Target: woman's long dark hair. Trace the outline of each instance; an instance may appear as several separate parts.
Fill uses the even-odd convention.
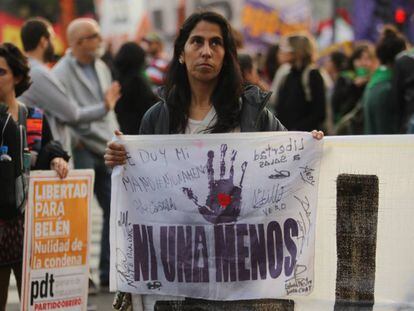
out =
[[[145,64],[146,53],[139,45],[134,42],[128,42],[123,44],[114,58],[114,65],[118,78],[127,76],[131,75],[135,75],[144,70]]]
[[[179,59],[184,49],[185,44],[189,37],[191,32],[199,22],[204,21],[211,23],[216,24],[220,27],[223,39],[225,53],[223,65],[218,78],[218,82],[211,99],[217,114],[217,121],[209,130],[213,133],[223,133],[231,131],[240,125],[240,109],[239,98],[242,92],[242,79],[239,66],[237,60],[237,52],[234,40],[230,26],[224,17],[216,13],[207,11],[193,14],[186,19],[179,32],[174,45],[174,55],[169,67],[166,79],[166,85],[165,94],[169,110],[170,122],[169,127],[171,133],[184,133],[187,125],[190,105],[191,103],[191,90],[187,75],[187,71],[185,65],[179,63]]]

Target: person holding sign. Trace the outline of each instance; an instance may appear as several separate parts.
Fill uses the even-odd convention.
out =
[[[1,132],[0,183],[0,310],[5,310],[10,276],[12,269],[15,276],[18,290],[20,294],[22,276],[24,207],[27,196],[27,175],[31,165],[37,169],[54,169],[61,178],[65,178],[68,172],[68,156],[59,143],[51,140],[52,136],[45,120],[39,110],[28,109],[15,98],[21,94],[30,86],[29,68],[27,59],[15,45],[8,43],[0,44],[0,104],[0,128]]]
[[[247,132],[276,131],[287,131],[280,121],[265,107],[271,94],[263,91],[255,86],[242,87],[243,82],[237,59],[236,48],[230,25],[221,15],[213,12],[193,13],[183,24],[174,45],[174,55],[170,64],[162,100],[147,111],[142,120],[139,134],[185,134]],[[111,167],[125,164],[127,160],[127,154],[124,146],[116,142],[109,142],[105,156],[105,164]],[[161,296],[147,295],[142,297],[144,310],[152,310],[156,300],[163,300]],[[124,311],[130,299],[129,295],[117,294],[114,307]],[[313,130],[313,136],[318,139],[322,139],[323,132]],[[116,131],[117,136],[122,134]]]

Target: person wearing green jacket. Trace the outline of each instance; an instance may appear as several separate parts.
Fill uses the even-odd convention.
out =
[[[398,112],[395,104],[392,99],[392,78],[394,61],[397,54],[406,49],[406,41],[403,35],[393,26],[386,26],[376,46],[376,54],[380,62],[380,65],[373,74],[365,90],[362,100],[364,115],[364,134],[394,134],[398,133]]]

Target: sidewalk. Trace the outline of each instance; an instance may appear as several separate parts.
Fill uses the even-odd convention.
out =
[[[102,224],[102,212],[95,198],[92,203],[92,210],[91,214],[92,220],[91,243],[90,264],[92,276],[93,279],[98,286],[98,279],[99,281],[98,271],[100,247],[100,235]],[[98,293],[98,294],[88,296],[88,310],[92,311],[97,310],[101,311],[112,310],[112,302],[114,294],[112,293]],[[7,311],[20,311],[20,308],[17,290],[13,274],[10,279],[9,297],[8,298]]]

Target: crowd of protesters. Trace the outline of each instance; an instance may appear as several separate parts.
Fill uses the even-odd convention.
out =
[[[175,41],[174,55],[168,56],[164,50],[164,42],[158,34],[150,33],[140,42],[127,42],[112,56],[106,57],[112,68],[102,60],[104,46],[98,23],[91,18],[79,18],[71,22],[67,30],[68,50],[53,67],[49,63],[54,60],[53,29],[50,23],[41,17],[27,20],[20,31],[25,55],[12,43],[0,43],[0,106],[1,146],[8,146],[8,153],[13,160],[13,179],[21,179],[21,185],[13,180],[13,185],[25,189],[19,193],[27,194],[24,178],[30,168],[55,169],[61,178],[65,178],[69,168],[90,168],[95,170],[95,193],[104,214],[99,270],[101,288],[107,289],[109,284],[109,225],[111,185],[110,181],[111,167],[125,162],[125,152],[120,145],[113,144],[106,150],[107,143],[118,128],[125,134],[151,134],[232,132],[282,130],[311,131],[319,128],[329,135],[392,134],[414,133],[414,51],[401,33],[391,25],[383,28],[377,43],[355,42],[351,54],[338,49],[323,58],[318,58],[315,40],[308,34],[294,34],[282,37],[261,57],[247,49],[235,49],[243,44],[241,33],[233,32],[221,16],[211,13],[193,14],[185,23]],[[24,199],[14,196],[0,201],[0,311],[5,309],[10,273],[14,272],[20,293],[22,256]],[[42,119],[41,136],[33,138],[26,123],[29,118]],[[19,158],[31,157],[30,167],[19,167]],[[10,202],[12,213],[2,214],[6,201]],[[11,168],[0,162],[2,175]],[[11,238],[17,236],[20,244],[12,243]],[[10,194],[1,188],[1,198]],[[252,127],[251,118],[261,121]],[[324,136],[319,132],[314,132],[315,139]],[[206,61],[201,65],[197,63],[201,58]]]

